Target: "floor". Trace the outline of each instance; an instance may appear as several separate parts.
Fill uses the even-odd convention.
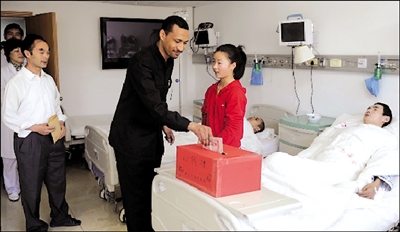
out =
[[[49,231],[127,231],[125,223],[120,222],[119,217],[119,212],[122,207],[122,202],[117,203],[117,211],[114,212],[115,204],[107,201],[99,197],[101,188],[91,172],[87,167],[86,162],[83,158],[76,158],[67,161],[67,186],[66,199],[70,208],[70,214],[83,222],[80,226],[72,227],[61,227],[53,228],[49,227]],[[21,203],[21,200],[14,202],[9,201],[5,190],[1,187],[1,231],[25,231],[25,219]],[[47,187],[43,186],[40,210],[41,219],[50,224],[50,210],[46,188]],[[116,188],[115,192],[117,196],[120,196],[119,188]]]

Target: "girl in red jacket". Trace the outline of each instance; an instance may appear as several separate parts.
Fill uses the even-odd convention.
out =
[[[212,127],[213,136],[223,138],[223,143],[229,145],[240,148],[241,144],[240,140],[243,138],[243,129],[247,100],[246,95],[246,89],[241,85],[240,80],[244,74],[247,57],[243,50],[244,46],[240,45],[237,47],[231,44],[224,44],[217,48],[213,55],[212,66],[215,75],[219,80],[208,88],[205,94],[205,99],[202,108],[202,124]]]

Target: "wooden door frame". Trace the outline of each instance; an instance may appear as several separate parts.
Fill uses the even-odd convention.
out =
[[[33,16],[33,12],[25,11],[1,11],[1,17],[21,17],[19,18],[24,17],[22,18]]]
[[[1,11],[1,17],[18,18],[24,18],[26,22],[27,18],[29,18],[35,16],[37,16],[32,13],[34,12],[26,11]],[[52,76],[59,91],[60,91],[59,75],[58,64],[58,57],[55,57],[56,60],[57,58],[55,65],[54,64],[56,70],[54,74]],[[56,30],[56,28],[53,29]],[[57,45],[58,44],[54,45],[57,46]],[[39,13],[38,15],[40,15]]]

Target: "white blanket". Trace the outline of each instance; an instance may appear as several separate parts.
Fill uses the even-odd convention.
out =
[[[198,137],[192,132],[191,131],[187,132],[178,132],[174,131],[175,140],[173,144],[169,144],[164,138],[164,147],[165,149],[164,154],[162,160],[161,167],[170,167],[175,166],[176,158],[176,147],[180,145],[194,144],[198,143]]]
[[[384,193],[380,190],[373,201],[359,197],[355,193],[359,188],[372,181],[371,177],[375,175],[399,175],[398,141],[394,136],[381,128],[375,126],[362,124],[356,127],[349,128],[329,127],[320,136],[316,138],[310,147],[295,156],[280,152],[275,153],[264,159],[262,173],[262,184],[266,187],[299,200],[303,203],[304,207],[298,211],[260,221],[253,226],[259,230],[325,230],[335,223],[347,209],[354,208],[363,209],[378,204]],[[278,225],[277,220],[282,222],[281,227],[271,228],[271,225]]]

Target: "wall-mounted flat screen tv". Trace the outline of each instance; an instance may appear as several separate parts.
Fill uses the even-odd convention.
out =
[[[102,69],[126,69],[128,66],[129,58],[139,51],[143,48],[159,40],[159,31],[162,25],[163,19],[153,19],[131,18],[114,18],[100,17],[101,44],[102,58]]]

